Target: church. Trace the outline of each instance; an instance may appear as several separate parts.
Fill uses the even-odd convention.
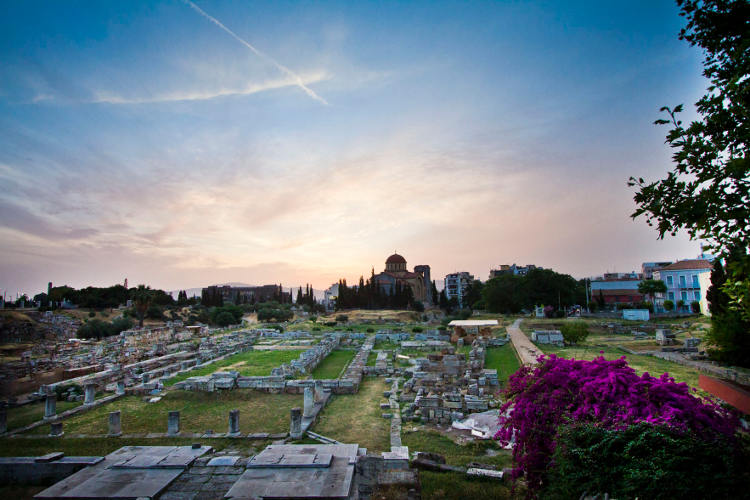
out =
[[[426,306],[432,305],[430,269],[430,265],[416,265],[413,272],[408,271],[406,259],[397,253],[388,257],[385,263],[385,270],[374,277],[375,282],[382,291],[388,294],[393,294],[397,283],[403,287],[408,286],[412,289],[414,300],[422,302]]]

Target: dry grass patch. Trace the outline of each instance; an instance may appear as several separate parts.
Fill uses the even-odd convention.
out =
[[[390,388],[382,378],[366,378],[360,385],[359,392],[354,395],[337,395],[323,411],[314,427],[314,432],[318,433],[345,443],[355,443],[372,451],[390,451],[390,420],[385,419],[381,416],[383,412],[379,406],[381,402],[387,402],[382,393]]]
[[[72,434],[106,434],[108,430],[108,413],[114,411],[121,410],[122,433],[129,434],[164,433],[167,429],[167,417],[169,411],[181,411],[181,430],[185,432],[205,432],[210,429],[218,433],[227,433],[229,410],[240,409],[240,431],[244,433],[266,432],[273,433],[289,431],[290,408],[303,406],[302,395],[268,394],[248,389],[236,389],[211,393],[183,391],[171,391],[164,396],[160,402],[148,403],[135,396],[124,397],[113,402],[72,417],[64,421],[64,432]],[[39,428],[29,432],[33,434],[39,433]]]

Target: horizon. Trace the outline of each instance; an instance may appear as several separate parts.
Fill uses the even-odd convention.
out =
[[[625,185],[629,176],[659,179],[672,167],[671,150],[663,143],[667,130],[653,125],[661,106],[686,103],[685,121],[695,117],[693,103],[706,91],[701,52],[676,37],[684,22],[673,2],[569,3],[391,3],[269,4],[186,0],[161,3],[10,4],[3,19],[0,78],[0,290],[32,296],[51,282],[78,288],[128,282],[171,291],[227,282],[278,283],[291,289],[308,282],[321,291],[344,277],[349,283],[380,269],[395,247],[410,266],[428,264],[437,283],[451,272],[466,271],[485,281],[491,268],[504,264],[532,264],[580,278],[611,272],[639,271],[641,262],[695,258],[701,246],[683,233],[661,240],[642,218],[632,221],[634,190]]]

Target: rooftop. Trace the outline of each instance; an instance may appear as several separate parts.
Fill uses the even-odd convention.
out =
[[[710,269],[714,266],[708,260],[700,259],[691,259],[679,261],[659,269],[659,271],[687,270],[695,270]]]
[[[449,323],[449,326],[470,327],[495,326],[499,325],[497,320],[454,320]]]

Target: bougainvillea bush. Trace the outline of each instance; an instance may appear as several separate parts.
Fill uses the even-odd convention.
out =
[[[733,442],[738,424],[736,416],[712,401],[700,398],[685,383],[676,383],[667,373],[657,378],[645,373],[641,377],[627,364],[625,357],[609,361],[602,356],[590,361],[566,359],[552,355],[540,357],[535,367],[524,367],[510,377],[506,391],[507,402],[501,407],[500,430],[495,437],[505,444],[515,438],[513,449],[514,463],[513,478],[525,477],[530,495],[538,493],[542,489],[547,471],[551,468],[559,431],[570,425],[590,424],[607,430],[624,430],[632,425],[644,422],[691,434],[704,441]]]
[[[608,430],[589,424],[573,425],[561,428],[557,435],[557,443],[553,458],[553,465],[546,474],[544,487],[539,496],[547,500],[578,498],[585,492],[590,495],[606,491],[611,498],[624,499],[737,499],[750,497],[750,466],[746,450],[721,438],[708,442],[690,433],[686,433],[663,425],[655,425],[644,422],[630,426],[624,430]]]

